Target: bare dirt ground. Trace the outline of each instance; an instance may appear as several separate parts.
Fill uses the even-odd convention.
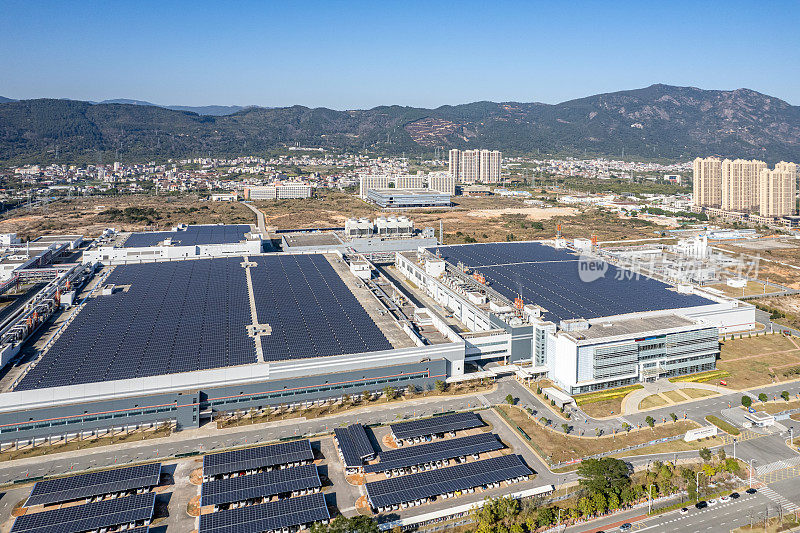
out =
[[[800,295],[788,295],[790,296],[772,297],[759,299],[757,303],[770,309],[775,309],[786,315],[776,320],[776,322],[795,328],[800,328]]]
[[[800,266],[800,247],[793,245],[789,247],[768,247],[764,249],[751,250],[749,242],[741,245],[723,244],[718,247],[736,254],[745,254],[763,259],[758,262],[757,278],[770,281],[794,288],[800,288],[800,270],[773,262],[778,261],[789,265]]]
[[[318,227],[342,227],[347,218],[403,214],[411,217],[417,228],[432,227],[438,229],[440,220],[444,227],[446,244],[553,238],[560,223],[564,238],[589,237],[594,234],[601,240],[621,241],[654,237],[654,231],[664,228],[651,222],[635,218],[623,218],[591,208],[557,207],[548,208],[530,207],[519,198],[489,197],[454,197],[454,207],[447,209],[416,209],[384,211],[366,203],[353,194],[336,191],[319,191],[310,199],[254,202],[264,212],[267,225],[282,229]],[[179,223],[199,224],[218,223],[255,223],[253,214],[243,204],[201,201],[196,194],[127,195],[115,197],[88,197],[57,201],[44,208],[20,211],[0,220],[0,232],[15,232],[24,239],[48,233],[79,233],[94,237],[107,227],[125,230],[167,229]]]
[[[24,208],[11,212],[8,217],[0,220],[0,233],[15,232],[22,240],[49,233],[78,233],[87,236],[98,236],[106,227],[113,227],[125,231],[152,229],[168,229],[180,223],[194,224],[237,223],[255,223],[255,217],[247,207],[239,203],[200,201],[195,194],[157,196],[141,194],[112,197],[85,197],[61,200],[50,204],[45,208],[38,208],[28,211]]]

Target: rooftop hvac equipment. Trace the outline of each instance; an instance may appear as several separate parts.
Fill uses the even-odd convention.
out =
[[[590,325],[588,321],[584,319],[571,319],[567,320],[561,320],[560,325],[560,330],[570,332],[579,331],[584,331],[589,329]]]
[[[511,313],[513,310],[511,306],[505,305],[500,304],[494,301],[490,301],[490,311],[500,314],[501,313]]]

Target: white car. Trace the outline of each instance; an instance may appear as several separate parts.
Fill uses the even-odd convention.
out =
[[[719,500],[720,503],[726,503],[730,501],[730,497],[728,496],[721,496]]]
[[[689,509],[685,507],[681,509],[680,510],[680,514],[683,515],[687,515],[689,511]]]
[[[717,499],[712,499],[714,498],[710,499],[707,502],[709,506],[713,506],[717,504],[718,503]]]

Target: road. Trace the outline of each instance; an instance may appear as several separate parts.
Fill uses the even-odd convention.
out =
[[[239,202],[246,206],[256,214],[257,220],[257,227],[259,231],[265,238],[267,234],[265,222],[265,218],[263,213],[249,202]]]

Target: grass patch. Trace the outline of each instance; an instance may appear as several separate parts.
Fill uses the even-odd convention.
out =
[[[770,402],[765,404],[758,402],[758,405],[752,406],[758,411],[762,411],[771,414],[779,413],[787,410],[800,408],[800,400],[795,400],[787,402],[782,400]]]
[[[668,404],[668,402],[657,394],[656,394],[645,397],[640,403],[638,407],[641,410],[645,410],[663,406]]]
[[[585,404],[599,402],[617,398],[622,398],[631,392],[643,388],[643,386],[638,384],[629,386],[618,388],[581,394],[574,396],[577,405],[581,406]]]
[[[743,359],[728,361],[721,361],[717,363],[719,368],[728,372],[730,376],[725,379],[729,386],[739,390],[787,380],[796,377],[789,367],[770,370],[774,367],[792,363],[800,364],[800,360],[797,356],[786,353],[778,355],[765,355]]]
[[[530,438],[531,442],[547,460],[556,463],[577,459],[634,445],[648,442],[656,439],[678,435],[682,435],[690,429],[698,427],[696,423],[691,421],[681,421],[674,423],[659,424],[652,428],[646,427],[625,433],[619,433],[598,438],[594,437],[594,428],[585,428],[591,436],[580,437],[573,435],[568,435],[546,428],[519,408],[503,405],[497,407],[513,425],[520,427]],[[647,453],[648,448],[641,448],[640,453]]]
[[[669,378],[669,381],[673,383],[683,383],[687,382],[702,383],[709,381],[727,377],[731,374],[727,372],[719,369],[705,372]]]
[[[762,355],[793,350],[797,350],[797,347],[793,344],[789,338],[779,334],[764,334],[762,335],[731,339],[721,342],[721,351],[720,358],[722,361],[756,355]]]
[[[675,403],[682,402],[687,400],[686,396],[682,395],[679,391],[667,391],[662,394]]]
[[[724,432],[734,436],[740,434],[740,430],[735,427],[731,424],[714,415],[709,415],[704,418],[711,423]]]
[[[581,408],[588,416],[595,418],[602,418],[610,416],[615,416],[621,414],[623,397],[613,399],[589,403],[582,405]]]
[[[722,439],[717,437],[713,437],[690,442],[682,440],[678,440],[657,444],[639,449],[625,452],[618,454],[614,454],[613,457],[619,458],[637,456],[648,454],[669,453],[673,453],[689,451],[695,451],[705,447],[712,447],[723,444]]]
[[[718,393],[714,391],[704,389],[694,388],[684,388],[680,391],[692,399],[702,398],[711,396],[718,395]]]

